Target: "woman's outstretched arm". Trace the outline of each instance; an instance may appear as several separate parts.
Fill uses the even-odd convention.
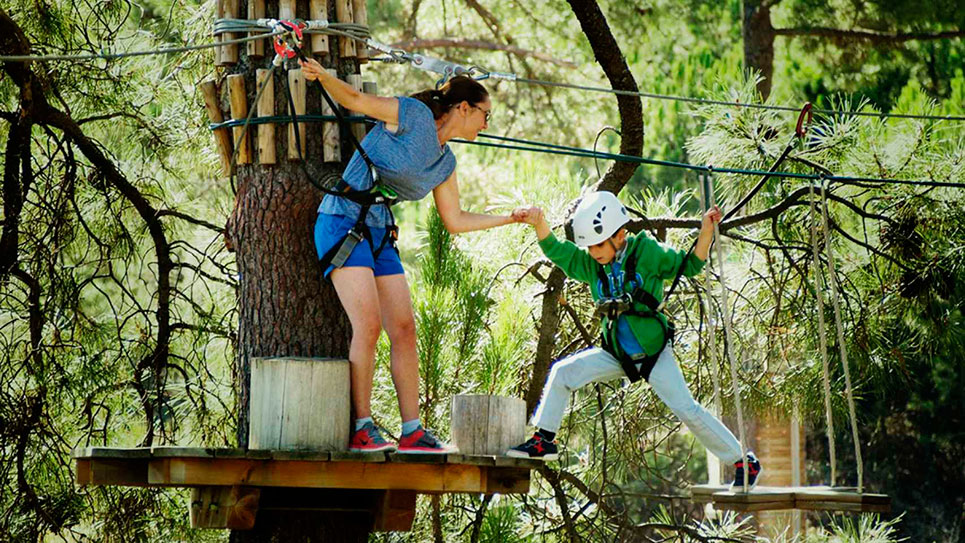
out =
[[[347,83],[333,76],[314,59],[306,61],[298,61],[307,80],[318,80],[334,100],[349,110],[363,114],[391,125],[398,125],[399,107],[398,100],[394,98],[382,97],[364,93],[356,89]]]
[[[496,215],[473,213],[462,210],[461,206],[456,172],[453,172],[448,179],[433,190],[433,194],[436,206],[444,225],[449,232],[454,234],[491,228],[522,221],[522,217],[519,210],[514,211],[512,215]]]

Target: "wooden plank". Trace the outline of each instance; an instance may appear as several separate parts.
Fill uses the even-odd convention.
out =
[[[339,23],[354,23],[353,10],[353,0],[335,0],[336,4],[336,18]],[[355,42],[352,38],[338,37],[339,47],[339,53],[342,58],[353,58],[357,55]]]
[[[293,450],[291,451],[270,451],[272,459],[279,460],[288,460],[321,461],[330,461],[330,452],[326,451],[305,451]]]
[[[237,63],[239,57],[238,44],[230,44],[222,46],[222,55],[220,60],[220,64],[225,65],[232,65]],[[239,7],[239,0],[222,0],[223,12],[223,18],[230,19],[237,19],[242,17]],[[243,34],[237,33],[224,33],[225,41],[228,41],[241,38]]]
[[[517,458],[502,456],[495,456],[495,466],[500,467],[512,467],[530,469],[540,469],[546,463],[542,460],[523,458]]]
[[[363,452],[341,451],[330,451],[330,460],[336,462],[367,462],[369,463],[386,462],[386,452]]]
[[[258,117],[269,117],[274,115],[274,95],[272,71],[267,69],[257,69],[256,74],[256,89],[261,89],[264,84],[264,89],[256,105],[256,113]],[[276,164],[275,127],[274,123],[257,124],[257,137],[258,163],[263,164]]]
[[[247,5],[248,20],[256,20],[266,17],[265,0],[248,0]],[[265,52],[265,46],[268,39],[267,38],[247,42],[247,56],[254,58],[260,58],[264,56]],[[251,32],[247,35],[252,36],[259,35],[260,33]]]
[[[146,459],[151,457],[151,447],[124,448],[106,447],[89,447],[75,452],[75,458],[85,457],[88,458],[135,458]]]
[[[248,110],[247,99],[244,76],[241,74],[228,75],[227,80],[229,93],[230,111],[232,119],[236,121],[243,121],[247,118]],[[249,164],[251,160],[250,133],[244,125],[233,127],[233,144],[237,147],[236,164]]]
[[[279,0],[279,20],[292,20],[296,18],[296,0]]]
[[[306,109],[306,80],[301,69],[288,70],[288,81],[296,116],[304,116]],[[296,144],[295,135],[295,126],[289,122],[288,147],[288,156],[289,160],[299,160],[299,156],[305,157],[306,151],[306,126],[304,122],[299,122],[298,127],[301,146],[301,156],[299,153],[299,148]]]
[[[501,493],[505,494],[512,493],[525,494],[529,492],[530,484],[530,470],[523,468],[490,468],[486,470],[486,488],[485,493],[489,494],[496,493]]]
[[[200,87],[204,100],[206,109],[210,122],[215,124],[224,122],[223,115],[220,109],[217,86],[214,80],[209,80],[202,83]],[[219,128],[213,131],[220,158],[222,161],[222,172],[225,177],[230,176],[233,170],[233,165],[231,161],[233,146],[230,133],[227,128]]]
[[[74,468],[75,476],[75,483],[81,486],[90,485],[90,468],[91,460],[83,459],[76,459]]]
[[[150,448],[152,457],[157,458],[184,457],[209,458],[214,458],[215,454],[214,450],[206,448],[196,447],[166,446],[155,446]]]
[[[340,135],[339,123],[333,121],[328,122],[324,122],[322,126],[323,150],[323,161],[328,163],[341,161]],[[334,115],[335,113],[331,108],[326,100],[323,97],[321,105],[321,111],[323,115]],[[327,69],[330,75],[337,78],[337,71],[334,69]]]
[[[389,462],[406,463],[442,464],[447,463],[447,455],[443,454],[419,453],[414,454],[406,453],[390,453],[386,455]]]
[[[387,490],[380,499],[375,511],[375,517],[373,530],[378,532],[399,531],[407,531],[411,530],[416,510],[416,492],[408,490]]]
[[[201,487],[193,488],[189,504],[189,512],[190,524],[192,528],[206,528],[248,530],[254,527],[260,496],[260,489],[248,487],[234,486],[232,487]]]
[[[397,489],[424,492],[459,492],[480,493],[485,490],[486,479],[482,468],[471,465],[350,462],[332,462],[191,458],[163,458],[150,461],[148,472],[149,484],[161,486],[183,486],[230,485],[320,488]]]
[[[368,26],[367,15],[367,4],[366,0],[352,0],[352,16],[355,23],[361,25]],[[363,44],[352,40],[355,46],[358,60],[360,64],[368,62],[367,47]]]
[[[78,473],[78,484],[114,486],[149,486],[148,467],[150,461],[146,459],[103,459],[81,460],[87,465],[82,468],[79,464],[77,470],[83,470],[85,473]]]
[[[320,21],[328,21],[328,0],[310,0],[310,19]],[[329,43],[328,36],[321,34],[312,34],[310,39],[312,55],[321,55],[329,52]]]
[[[496,457],[492,455],[479,455],[457,454],[448,454],[446,462],[452,464],[461,464],[485,466],[495,466],[495,461]]]

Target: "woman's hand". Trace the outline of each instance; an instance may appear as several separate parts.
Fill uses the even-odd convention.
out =
[[[516,208],[512,213],[513,222],[520,222],[534,226],[544,219],[544,215],[542,209],[534,206],[529,207],[524,207]]]
[[[316,60],[309,58],[307,61],[299,59],[298,63],[301,67],[303,75],[305,76],[306,80],[310,81],[320,79],[323,73],[327,73],[325,70]]]

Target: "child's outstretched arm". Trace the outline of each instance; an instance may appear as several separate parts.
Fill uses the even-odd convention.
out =
[[[722,212],[718,206],[714,206],[703,215],[700,233],[695,248],[694,253],[700,260],[705,261],[707,260],[710,247],[714,237],[714,226],[720,222],[722,218]]]
[[[537,237],[540,242],[552,233],[546,220],[542,209],[536,206],[527,208],[519,208],[513,212],[513,218],[521,222],[534,226]]]

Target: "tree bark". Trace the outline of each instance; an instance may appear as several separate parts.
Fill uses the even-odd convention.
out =
[[[323,279],[313,242],[313,231],[317,209],[323,194],[312,185],[297,160],[286,160],[290,130],[280,125],[276,132],[276,155],[279,163],[271,165],[250,164],[238,166],[238,189],[234,208],[225,231],[235,250],[239,277],[238,304],[238,337],[235,380],[238,414],[237,438],[240,447],[248,446],[251,358],[277,356],[326,357],[347,358],[351,329],[334,289],[329,281]],[[230,538],[233,543],[262,542],[334,542],[365,541],[372,526],[372,516],[364,512],[349,514],[329,510],[289,511],[290,504],[272,503],[271,494],[263,496],[255,527],[252,531],[233,531]],[[306,167],[323,185],[331,185],[335,177],[340,176],[345,164],[327,164],[323,162],[321,123],[306,125]],[[288,112],[288,79],[285,69],[275,69],[275,111],[281,116]],[[255,69],[272,61],[269,55],[256,66],[243,59],[235,71],[244,74],[250,104],[257,92]],[[355,62],[328,55],[318,60],[328,67],[337,67],[342,75],[358,72]],[[308,87],[306,114],[320,114],[322,100],[318,83],[310,83]],[[267,13],[277,13],[278,0],[268,3]],[[335,497],[334,491],[318,491],[328,498]],[[353,152],[351,146],[343,145],[344,155]]]
[[[770,20],[770,4],[765,0],[744,0],[742,33],[744,45],[744,70],[759,72],[761,79],[757,84],[757,90],[765,101],[769,95],[771,88],[773,73],[774,43],[775,32]]]

